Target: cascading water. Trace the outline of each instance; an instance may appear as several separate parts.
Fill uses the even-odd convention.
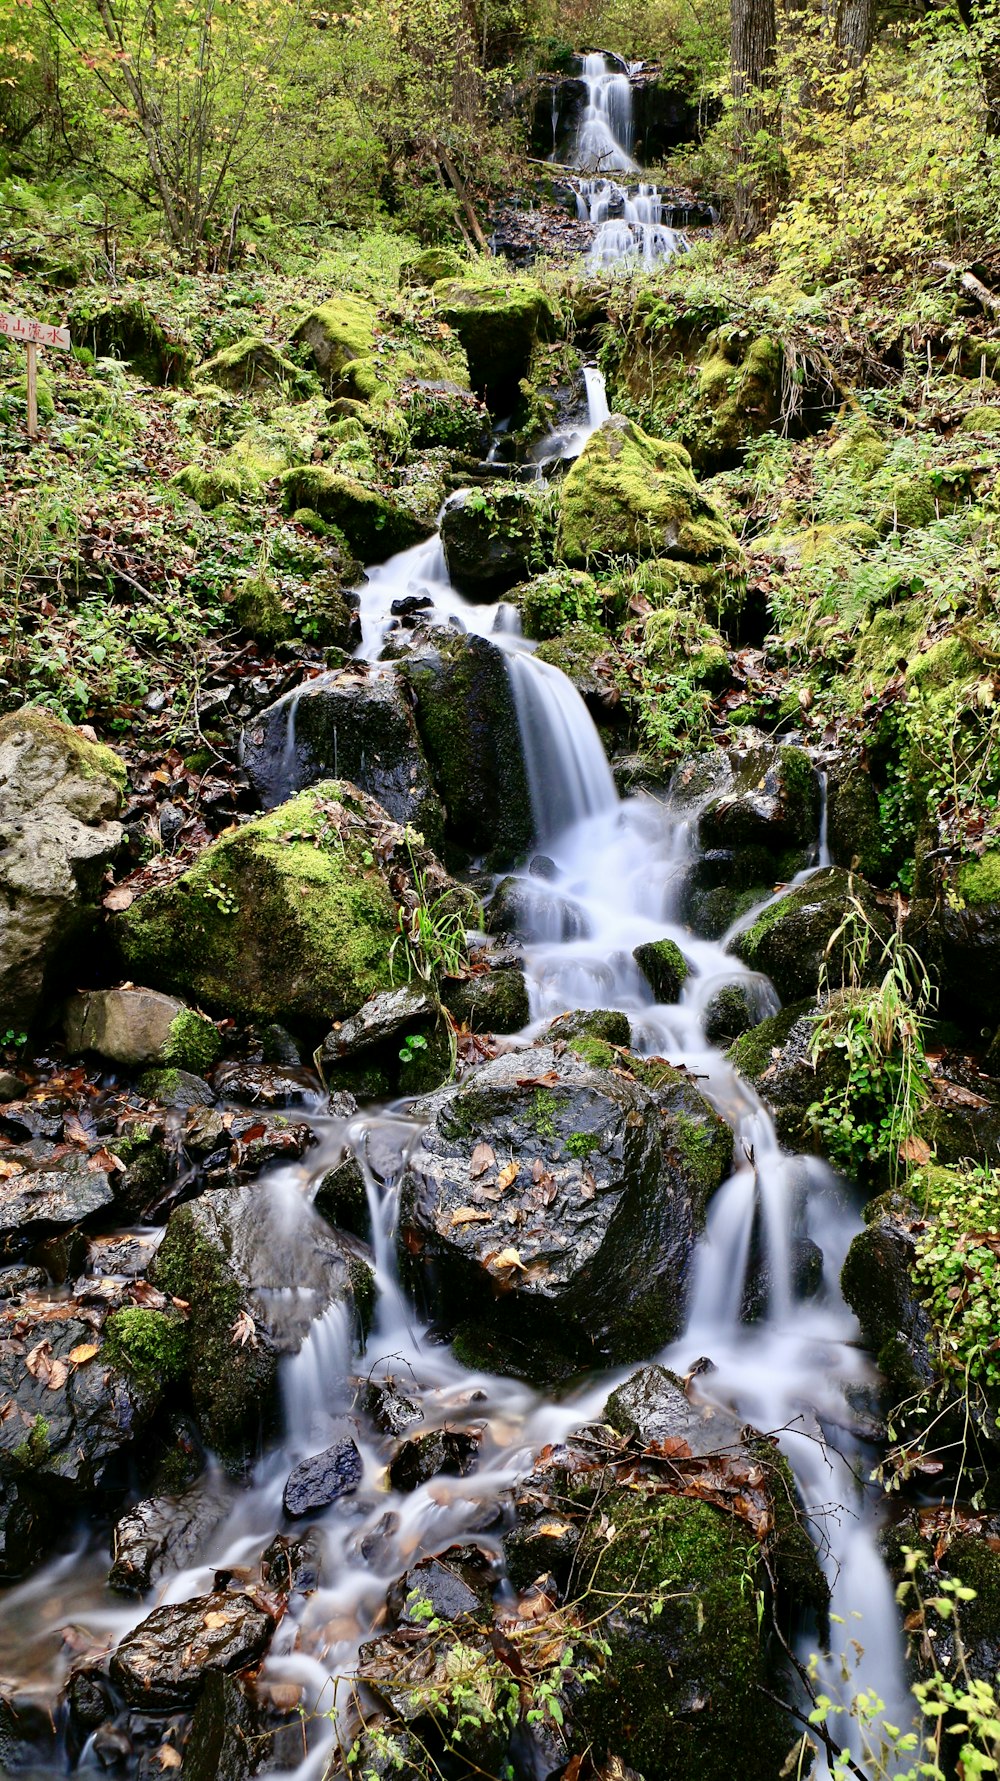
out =
[[[610,67],[603,54],[587,54],[583,59],[582,77],[587,95],[573,150],[573,165],[592,176],[577,183],[577,205],[579,218],[596,228],[587,263],[592,270],[626,269],[639,264],[648,267],[687,248],[684,236],[663,222],[664,201],[658,187],[645,181],[634,186],[608,177],[614,173],[638,174],[640,170],[631,153],[634,137],[633,89],[628,74]]]
[[[641,797],[619,802],[599,738],[582,700],[559,672],[536,662],[523,641],[497,627],[497,608],[469,605],[449,583],[438,539],[372,570],[362,597],[363,653],[377,659],[399,597],[419,587],[433,601],[430,617],[492,635],[508,649],[538,833],[548,857],[545,880],[522,874],[526,908],[537,893],[540,919],[525,952],[533,1032],[565,1008],[621,1008],[630,1017],[635,1048],[689,1069],[735,1131],[737,1168],[713,1199],[696,1255],[686,1333],[659,1358],[683,1374],[703,1355],[714,1364],[698,1377],[700,1396],[777,1435],[794,1470],[839,1614],[867,1652],[849,1688],[873,1686],[896,1724],[908,1719],[894,1595],[876,1545],[877,1526],[864,1487],[871,1464],[850,1400],[873,1376],[837,1284],[842,1260],[860,1222],[838,1178],[820,1161],[783,1154],[767,1111],[705,1037],[704,1012],[716,988],[738,979],[762,1016],[776,1007],[773,989],[717,943],[691,935],[677,916],[679,885],[698,852],[693,814]],[[529,1468],[535,1452],[597,1415],[620,1373],[593,1381],[556,1402],[521,1383],[473,1372],[428,1333],[398,1284],[393,1239],[397,1182],[420,1128],[403,1112],[341,1120],[316,1111],[310,1117],[318,1144],[305,1162],[279,1169],[259,1185],[261,1228],[310,1246],[322,1226],[310,1203],[320,1180],[348,1149],[358,1158],[367,1188],[378,1296],[363,1365],[365,1380],[394,1380],[421,1415],[420,1432],[445,1425],[475,1430],[479,1463],[467,1477],[440,1477],[405,1494],[386,1487],[385,1466],[394,1446],[352,1402],[350,1328],[338,1307],[320,1311],[309,1324],[305,1275],[271,1257],[267,1274],[305,1338],[282,1365],[286,1436],[259,1461],[250,1489],[237,1489],[211,1467],[194,1488],[205,1509],[200,1547],[155,1591],[155,1601],[182,1602],[211,1588],[217,1572],[254,1566],[282,1523],[282,1490],[290,1467],[348,1431],[359,1447],[363,1474],[357,1492],[313,1518],[317,1585],[283,1618],[264,1666],[263,1684],[293,1690],[310,1719],[303,1752],[283,1770],[297,1781],[321,1781],[335,1734],[326,1712],[348,1693],[330,1679],[349,1676],[382,1611],[387,1590],[416,1559],[473,1536],[489,1549],[499,1495]],[[51,1702],[82,1648],[100,1652],[146,1617],[154,1600],[123,1604],[106,1592],[107,1548],[91,1534],[0,1600],[0,1674]],[[657,1005],[634,963],[633,948],[668,935],[681,946],[692,968],[677,1004]],[[810,1298],[797,1290],[796,1253],[806,1238],[823,1252],[823,1282]],[[841,1693],[838,1662],[828,1662],[821,1680],[830,1694]],[[31,1770],[38,1781],[66,1773],[63,1757]],[[756,1285],[757,1316],[746,1322],[750,1286]],[[574,919],[551,921],[560,904]],[[100,1760],[87,1745],[83,1767]]]

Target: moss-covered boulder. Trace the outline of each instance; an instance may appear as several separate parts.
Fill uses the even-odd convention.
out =
[[[595,630],[614,615],[614,607],[592,576],[585,572],[556,565],[509,591],[507,598],[520,617],[523,634],[530,639],[541,641],[558,637],[572,627],[579,625]]]
[[[694,408],[684,430],[699,464],[720,467],[736,461],[743,446],[773,426],[781,411],[783,350],[779,341],[765,334],[755,336],[728,325],[710,334],[698,366],[698,380]]]
[[[892,1402],[897,1403],[928,1390],[935,1382],[935,1367],[932,1352],[932,1322],[915,1286],[916,1240],[908,1219],[887,1206],[884,1210],[877,1207],[865,1229],[854,1238],[842,1269],[841,1284],[845,1299],[857,1315],[866,1345],[872,1350]]]
[[[531,1051],[500,1056],[460,1084],[426,1100],[420,1111],[429,1121],[408,1163],[402,1190],[398,1237],[401,1267],[440,1319],[483,1327],[494,1345],[509,1343],[508,1369],[540,1380],[553,1365],[564,1371],[648,1354],[681,1327],[690,1259],[708,1200],[732,1167],[732,1134],[691,1084],[668,1066],[633,1063],[633,1072],[587,1061],[577,1049],[540,1045]]]
[[[0,1030],[26,1026],[43,1004],[43,994],[57,994],[63,973],[79,968],[72,951],[95,922],[104,873],[121,845],[123,831],[117,820],[125,784],[125,766],[109,748],[93,743],[40,708],[25,707],[0,719]]]
[[[596,721],[606,723],[610,720],[627,721],[633,709],[631,702],[622,696],[623,690],[615,659],[610,652],[607,633],[578,622],[559,635],[543,642],[535,653],[537,660],[555,667],[570,681],[587,705]]]
[[[719,633],[703,619],[695,602],[662,607],[648,614],[641,626],[641,655],[646,674],[655,677],[682,674],[693,685],[715,693],[723,690],[731,682],[732,674],[727,647]]]
[[[519,964],[506,963],[501,967],[476,972],[464,978],[444,978],[441,985],[441,1000],[456,1022],[470,1031],[500,1034],[515,1033],[527,1026],[530,1016],[529,993],[523,969]]]
[[[689,971],[688,964],[680,948],[669,937],[644,943],[634,949],[633,958],[658,1002],[666,1004],[674,1003],[678,1000]]]
[[[697,782],[711,784],[698,821],[699,840],[704,849],[733,848],[760,845],[777,857],[789,850],[805,850],[817,840],[820,812],[820,788],[815,771],[805,750],[790,745],[777,746],[748,738],[746,743],[699,763]],[[689,800],[692,794],[692,782],[689,778],[685,790]]]
[[[366,1327],[373,1300],[372,1276],[360,1253],[330,1229],[305,1201],[291,1205],[254,1187],[220,1188],[172,1211],[152,1272],[158,1287],[189,1305],[187,1370],[199,1428],[207,1444],[236,1469],[256,1452],[261,1435],[273,1431],[278,1408],[278,1370],[281,1356],[296,1353],[309,1336],[314,1319],[334,1304],[344,1307],[344,1365],[349,1358],[351,1336]]]
[[[284,504],[288,513],[306,507],[337,526],[344,535],[351,547],[366,564],[382,561],[427,537],[433,528],[429,522],[381,491],[367,486],[353,477],[322,465],[292,466],[281,478]]]
[[[527,376],[536,339],[549,336],[556,325],[551,303],[540,287],[528,279],[509,279],[503,282],[467,277],[436,282],[433,293],[438,317],[455,331],[466,353],[473,386],[496,414],[510,413],[518,396],[519,381]]]
[[[191,338],[173,322],[160,315],[139,295],[126,295],[114,302],[94,309],[92,296],[74,304],[69,312],[74,344],[88,348],[96,358],[109,357],[121,360],[148,383],[155,385],[182,385],[188,381],[195,355]]]
[[[307,381],[298,367],[273,344],[259,335],[248,335],[224,348],[200,366],[197,375],[200,381],[215,384],[239,394],[272,390],[282,391]]]
[[[531,845],[533,819],[516,706],[503,652],[485,637],[440,631],[432,633],[425,644],[399,664],[415,695],[416,724],[437,792],[444,803],[448,839],[469,853],[502,860],[515,856]]]
[[[697,563],[715,562],[739,556],[738,543],[712,503],[700,491],[692,473],[690,459],[683,447],[652,438],[623,416],[613,416],[593,435],[565,478],[561,489],[558,549],[569,566],[585,567],[592,563],[631,557],[673,557]]]
[[[220,1055],[222,1041],[215,1024],[172,996],[130,985],[121,988],[78,993],[68,1003],[63,1026],[70,1053],[93,1052],[115,1063],[131,1067],[147,1064],[161,1064],[200,1071],[208,1070]]]
[[[466,490],[453,497],[442,516],[441,535],[449,576],[470,598],[491,599],[524,577],[538,548],[540,511],[538,502],[525,486],[500,484],[484,490]]]
[[[373,800],[346,782],[322,783],[212,844],[172,883],[141,895],[113,924],[119,949],[131,972],[157,987],[189,996],[222,1013],[267,1021],[330,1021],[355,1012],[374,993],[391,985],[390,950],[398,932],[397,907],[386,880],[392,854],[405,856],[402,831]]]
[[[400,270],[399,281],[402,288],[429,288],[443,280],[461,279],[470,268],[459,252],[446,246],[434,246],[425,249],[412,260],[404,262]]]
[[[752,924],[734,937],[731,948],[749,967],[770,977],[783,1001],[790,1002],[815,993],[824,974],[828,988],[837,989],[847,980],[851,969],[850,933],[846,932],[835,939],[846,918],[859,904],[877,942],[867,950],[866,967],[872,974],[879,968],[880,942],[889,938],[890,927],[870,887],[841,868],[831,867],[813,873],[807,880],[776,897]],[[862,963],[855,948],[854,965]]]
[[[471,391],[448,379],[421,378],[405,384],[400,393],[400,405],[405,418],[411,447],[417,450],[427,450],[441,447],[464,454],[480,455],[487,449],[491,427],[488,411]]]
[[[350,295],[338,295],[308,314],[295,329],[293,339],[308,349],[319,372],[330,387],[339,382],[346,367],[353,361],[370,356],[373,351],[378,315],[374,307],[361,297]]]

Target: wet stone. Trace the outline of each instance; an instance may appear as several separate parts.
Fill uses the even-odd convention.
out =
[[[437,1020],[438,1002],[426,991],[409,984],[398,988],[375,995],[352,1017],[336,1025],[323,1042],[322,1057],[325,1063],[335,1063],[388,1041],[414,1024]]]
[[[438,1475],[465,1476],[474,1469],[478,1455],[478,1441],[474,1435],[461,1431],[438,1429],[413,1438],[404,1443],[389,1468],[389,1480],[393,1489],[409,1493]]]
[[[219,1099],[241,1102],[268,1108],[284,1108],[313,1105],[320,1090],[314,1075],[297,1067],[285,1067],[269,1064],[234,1063],[220,1066],[213,1074],[213,1084]]]
[[[353,1153],[348,1153],[337,1166],[324,1174],[316,1191],[313,1203],[316,1211],[335,1228],[351,1233],[364,1241],[369,1241],[371,1233],[371,1222],[366,1183],[360,1164]]]
[[[0,1301],[18,1298],[24,1295],[43,1290],[47,1284],[48,1276],[43,1268],[28,1264],[0,1268]]]
[[[4,1070],[0,1070],[0,1106],[19,1100],[24,1092],[25,1084],[11,1072]]]
[[[318,1529],[308,1528],[300,1534],[293,1536],[277,1535],[261,1557],[262,1574],[268,1586],[282,1594],[309,1594],[319,1587],[322,1577],[324,1557],[324,1542]]]
[[[147,1098],[164,1106],[182,1109],[194,1106],[213,1106],[216,1097],[212,1089],[204,1079],[185,1070],[171,1067],[146,1071],[139,1080],[139,1090]]]
[[[390,1381],[369,1381],[362,1390],[357,1401],[358,1409],[369,1416],[377,1429],[384,1434],[397,1437],[403,1434],[405,1430],[423,1419],[421,1410]]]
[[[111,1277],[138,1278],[145,1275],[158,1245],[159,1237],[143,1231],[112,1236],[97,1236],[87,1243],[83,1270],[90,1277]]]
[[[286,1514],[295,1520],[323,1509],[343,1496],[355,1493],[363,1475],[363,1463],[358,1448],[352,1440],[345,1440],[299,1463],[290,1474],[283,1493],[283,1505]]]
[[[236,1677],[211,1671],[207,1676],[194,1715],[183,1758],[183,1781],[245,1781],[257,1769],[257,1752],[255,1748],[256,1716],[246,1691]]]
[[[182,1706],[196,1700],[210,1671],[230,1673],[244,1669],[264,1656],[274,1630],[274,1618],[247,1596],[220,1591],[180,1604],[159,1607],[121,1642],[111,1661],[111,1678],[128,1705],[141,1708]]]
[[[183,1496],[154,1498],[138,1503],[116,1522],[113,1538],[113,1560],[108,1579],[110,1586],[121,1594],[142,1595],[163,1577],[184,1567],[195,1554],[203,1536],[219,1521],[225,1506],[204,1492],[192,1492]]]
[[[488,1587],[483,1580],[470,1577],[471,1567],[462,1563],[452,1564],[446,1555],[423,1560],[403,1577],[390,1593],[389,1604],[401,1628],[425,1626],[429,1618],[452,1623],[469,1617],[484,1619],[492,1617],[492,1602]]]
[[[62,1159],[61,1166],[13,1176],[4,1182],[4,1191],[0,1205],[0,1250],[9,1250],[49,1230],[75,1226],[109,1209],[115,1203],[108,1176],[103,1170],[88,1168],[86,1157]]]
[[[742,1423],[728,1411],[691,1401],[679,1377],[661,1366],[651,1365],[638,1370],[611,1395],[605,1408],[604,1417],[618,1432],[633,1437],[645,1446],[671,1439],[684,1440],[695,1457],[711,1455],[724,1450],[739,1451],[742,1446]]]

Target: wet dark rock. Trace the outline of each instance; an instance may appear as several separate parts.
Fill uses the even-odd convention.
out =
[[[634,949],[632,955],[658,1003],[672,1004],[677,1002],[689,972],[689,965],[679,947],[670,938],[644,943]]]
[[[393,1489],[409,1493],[439,1475],[464,1476],[474,1469],[478,1455],[478,1442],[475,1436],[463,1431],[448,1429],[437,1429],[415,1437],[405,1442],[389,1467],[389,1480]]]
[[[384,1434],[399,1437],[406,1429],[423,1420],[422,1411],[390,1380],[375,1381],[371,1379],[362,1389],[357,1400],[358,1409],[369,1416],[378,1430]]]
[[[916,897],[910,907],[905,926],[906,939],[919,951],[939,988],[942,1013],[976,1027],[995,1025],[997,1009],[993,988],[1000,970],[1000,873],[997,853],[988,853],[982,859],[955,869],[924,874],[931,879],[935,894]]]
[[[736,936],[730,947],[747,965],[769,977],[784,1002],[791,1002],[816,992],[824,971],[829,989],[840,989],[850,968],[848,938],[829,946],[856,899],[878,937],[886,940],[891,929],[869,886],[836,866],[815,872],[805,882],[784,892],[762,911],[754,923]],[[869,969],[874,975],[879,969],[879,947],[869,946]]]
[[[86,1156],[79,1155],[60,1158],[55,1166],[13,1176],[4,1182],[0,1206],[0,1251],[9,1254],[48,1232],[83,1224],[107,1211],[115,1202],[108,1175],[103,1170],[90,1168]]]
[[[113,1710],[111,1692],[106,1678],[97,1668],[86,1667],[75,1670],[71,1675],[66,1688],[66,1703],[73,1728],[84,1733],[94,1729],[109,1717]]]
[[[487,638],[438,630],[401,665],[416,698],[415,720],[435,785],[445,807],[447,836],[454,844],[475,855],[486,855],[499,861],[514,857],[531,845],[533,821],[517,711],[503,652]]]
[[[348,1439],[300,1462],[289,1475],[283,1494],[283,1508],[289,1517],[296,1519],[318,1512],[343,1496],[354,1493],[363,1476],[363,1464],[359,1450],[353,1440]]]
[[[26,1139],[55,1140],[62,1136],[64,1110],[63,1102],[56,1096],[8,1103],[0,1110],[0,1132],[16,1141]],[[43,1160],[43,1153],[39,1153],[37,1160]]]
[[[244,766],[266,809],[273,807],[304,788],[325,779],[349,779],[375,799],[398,823],[410,823],[427,837],[429,845],[439,847],[443,836],[441,807],[423,755],[406,686],[394,671],[355,664],[308,681],[260,713],[244,736]]]
[[[316,1139],[312,1129],[305,1121],[291,1122],[278,1113],[269,1118],[249,1113],[234,1118],[229,1128],[231,1166],[227,1172],[227,1178],[234,1186],[254,1179],[266,1164],[275,1161],[297,1161]]]
[[[458,1024],[466,1026],[470,1032],[504,1034],[519,1032],[527,1024],[530,1017],[529,995],[523,967],[517,966],[478,972],[464,979],[446,978],[441,983],[441,1000]]]
[[[357,1769],[370,1781],[433,1781],[436,1770],[423,1739],[396,1722],[388,1721],[360,1730],[352,1763],[348,1766],[345,1759],[346,1753],[334,1751],[329,1772],[331,1776],[349,1776]]]
[[[486,929],[493,935],[512,935],[523,940],[561,941],[588,938],[589,924],[583,908],[542,882],[529,881],[520,877],[508,876],[497,887],[486,911]]]
[[[723,1452],[737,1453],[743,1444],[742,1423],[730,1411],[690,1399],[680,1377],[661,1366],[651,1365],[640,1369],[610,1395],[603,1413],[604,1420],[620,1433],[632,1437],[643,1447],[669,1440],[683,1440],[697,1458]]]
[[[348,1152],[338,1165],[324,1174],[314,1196],[313,1204],[317,1213],[336,1229],[348,1232],[368,1243],[371,1236],[371,1219],[366,1181],[361,1166],[353,1152]]]
[[[261,1042],[265,1062],[293,1069],[301,1067],[303,1060],[299,1046],[295,1039],[280,1022],[271,1022],[265,1026],[261,1034]]]
[[[111,1677],[128,1705],[141,1708],[184,1706],[197,1699],[210,1672],[236,1673],[259,1660],[267,1649],[274,1629],[273,1616],[245,1595],[217,1592],[180,1604],[160,1607],[121,1641],[111,1661]]]
[[[0,1070],[0,1105],[5,1105],[18,1100],[23,1096],[26,1085],[22,1080],[11,1072],[6,1070]]]
[[[220,1099],[248,1103],[254,1106],[272,1108],[307,1107],[314,1104],[319,1091],[315,1076],[299,1066],[279,1066],[272,1064],[234,1063],[220,1066],[213,1074],[213,1086]]]
[[[913,1575],[907,1552],[920,1552],[927,1566],[921,1573],[928,1640],[919,1642],[912,1658],[921,1679],[962,1666],[974,1682],[994,1688],[1000,1664],[1000,1521],[995,1514],[966,1516],[960,1507],[956,1516],[949,1503],[931,1505],[891,1522],[879,1541],[892,1580],[898,1586]],[[975,1594],[961,1601],[957,1615],[940,1616],[931,1605],[957,1584]]]
[[[162,1384],[113,1364],[104,1357],[100,1318],[69,1301],[0,1304],[0,1395],[10,1409],[0,1424],[0,1478],[40,1484],[50,1493],[65,1485],[88,1491],[100,1485],[109,1464],[143,1432],[162,1394]],[[95,1348],[99,1351],[75,1362],[69,1358],[73,1351]],[[52,1536],[59,1529],[50,1523]]]
[[[184,1122],[183,1135],[184,1148],[190,1157],[201,1159],[212,1157],[219,1153],[228,1156],[230,1141],[229,1125],[221,1112],[215,1107],[194,1106],[190,1109]]]
[[[7,1776],[39,1773],[39,1763],[54,1763],[56,1758],[56,1734],[50,1707],[44,1697],[35,1698],[26,1690],[4,1687],[0,1692],[0,1771]]]
[[[464,1082],[427,1099],[419,1108],[429,1123],[409,1159],[401,1190],[398,1244],[403,1274],[426,1295],[438,1317],[483,1324],[502,1347],[509,1337],[512,1370],[545,1378],[551,1348],[572,1365],[601,1364],[650,1352],[675,1334],[682,1316],[688,1264],[708,1199],[732,1167],[732,1135],[692,1084],[666,1064],[632,1061],[641,1081],[589,1062],[569,1046],[559,1056],[549,1044],[492,1060]],[[619,1061],[600,1041],[577,1040],[595,1047],[598,1060]]]
[[[225,1513],[225,1502],[206,1491],[190,1491],[179,1496],[152,1498],[138,1503],[116,1522],[112,1542],[113,1560],[108,1579],[111,1588],[124,1595],[142,1595],[165,1576],[183,1568],[191,1561],[204,1538]]]
[[[738,983],[724,985],[716,991],[706,1004],[703,1019],[705,1036],[711,1043],[726,1046],[757,1024],[758,1017],[751,997],[745,985]]]
[[[556,1017],[548,1027],[547,1038],[550,1043],[565,1042],[578,1050],[577,1041],[583,1040],[613,1047],[628,1048],[631,1042],[631,1026],[629,1018],[622,1010],[577,1010]]]
[[[847,1301],[859,1319],[865,1344],[870,1348],[895,1402],[926,1390],[937,1378],[932,1356],[932,1323],[915,1289],[916,1239],[907,1221],[888,1211],[878,1216],[852,1241],[841,1275],[841,1287]]]
[[[518,1590],[528,1589],[539,1577],[551,1577],[563,1593],[569,1585],[581,1536],[580,1528],[554,1506],[540,1512],[536,1518],[518,1524],[503,1537],[503,1549],[506,1568],[511,1581]]]
[[[25,1295],[37,1292],[47,1285],[48,1276],[43,1268],[29,1264],[0,1267],[0,1301],[19,1298]]]
[[[335,1302],[343,1304],[347,1318],[365,1322],[371,1302],[371,1271],[360,1252],[332,1231],[304,1202],[289,1203],[249,1186],[216,1190],[173,1210],[152,1270],[157,1286],[191,1305],[189,1367],[192,1394],[199,1428],[208,1444],[237,1469],[255,1447],[262,1426],[266,1431],[275,1415],[279,1355],[297,1352],[317,1316]]]
[[[756,1088],[772,1112],[779,1138],[789,1149],[815,1148],[818,1136],[808,1117],[809,1108],[822,1099],[825,1091],[841,1086],[847,1075],[842,1052],[831,1047],[814,1063],[813,1047],[818,1009],[813,999],[799,1000],[745,1032],[732,1044],[728,1055],[735,1066]]]
[[[394,1038],[398,1034],[436,1023],[439,1011],[438,1001],[429,991],[414,984],[407,984],[372,997],[351,1018],[336,1024],[323,1042],[321,1054],[324,1064],[335,1064]]]
[[[277,1535],[263,1554],[261,1560],[262,1576],[269,1587],[281,1594],[309,1594],[318,1588],[322,1579],[325,1545],[321,1532],[316,1528],[308,1528],[292,1535]]]
[[[800,1234],[792,1238],[790,1260],[792,1298],[799,1300],[814,1297],[822,1288],[824,1261],[823,1252],[817,1244],[807,1236]],[[752,1257],[741,1308],[742,1321],[749,1323],[766,1315],[773,1290],[773,1276],[765,1257]]]
[[[467,356],[472,385],[496,414],[510,414],[518,398],[520,380],[528,375],[535,340],[548,337],[555,321],[549,300],[540,288],[526,285],[515,286],[502,278],[492,283],[473,276],[442,281],[434,291],[436,316],[448,324],[458,336]]]
[[[52,1538],[52,1510],[43,1493],[33,1488],[29,1481],[0,1474],[0,1582],[7,1582],[22,1576],[31,1569],[47,1548]]]
[[[488,1584],[481,1574],[477,1576],[470,1566],[446,1554],[423,1560],[404,1575],[390,1592],[389,1605],[400,1627],[418,1628],[427,1625],[429,1604],[434,1620],[452,1623],[473,1619],[481,1621],[492,1620],[492,1602]]]
[[[442,516],[441,536],[450,578],[469,598],[491,600],[527,576],[537,542],[539,507],[531,492],[519,485],[494,485],[485,496],[477,492],[463,491],[450,500]]]
[[[259,1752],[255,1741],[257,1718],[245,1688],[232,1676],[213,1670],[208,1672],[194,1713],[190,1733],[184,1749],[183,1770],[184,1781],[246,1781],[258,1768]]]
[[[672,796],[682,788],[685,799],[690,800],[696,784],[709,792],[699,817],[699,838],[704,849],[762,845],[775,855],[792,848],[806,849],[817,839],[821,794],[815,770],[806,752],[796,747],[755,741],[748,746],[736,747],[701,758],[692,768],[681,768],[671,788]]]
[[[864,878],[878,881],[885,865],[884,835],[878,799],[870,774],[858,756],[847,755],[832,761],[827,768],[827,838],[831,860],[836,865],[859,871]]]
[[[125,783],[125,767],[110,749],[90,742],[44,710],[28,706],[0,718],[0,1004],[4,1026],[28,1024],[35,1016],[44,992],[54,993],[61,975],[74,968],[71,952],[96,922],[103,874],[121,845],[124,832],[117,821]]]
[[[145,1275],[157,1248],[158,1234],[135,1232],[118,1235],[94,1237],[87,1242],[84,1269],[88,1276],[101,1278],[114,1277],[137,1279]]]
[[[216,1097],[210,1086],[203,1078],[183,1069],[171,1067],[146,1071],[139,1081],[140,1092],[149,1099],[167,1107],[183,1109],[194,1106],[213,1106]]]

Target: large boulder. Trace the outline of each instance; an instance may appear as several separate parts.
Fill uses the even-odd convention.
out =
[[[979,857],[940,866],[932,875],[925,866],[923,876],[931,881],[925,887],[935,893],[914,899],[907,918],[907,937],[929,964],[940,987],[943,1010],[971,1024],[996,1026],[998,1013],[995,989],[1000,962],[1000,850],[990,849]]]
[[[67,1048],[71,1053],[94,1052],[114,1063],[130,1067],[152,1064],[178,1065],[196,1070],[209,1068],[219,1055],[222,1041],[213,1023],[189,1008],[178,999],[153,990],[127,985],[119,988],[78,993],[67,1004],[64,1026]]]
[[[353,1014],[371,995],[392,985],[391,950],[398,934],[397,906],[387,880],[393,869],[409,867],[403,832],[373,800],[346,781],[323,782],[212,844],[172,883],[143,894],[115,922],[120,950],[131,971],[158,987],[187,995],[222,1013],[279,1022],[302,1020],[328,1022]]]
[[[840,867],[822,868],[769,903],[752,924],[735,936],[730,947],[749,967],[770,977],[783,1001],[791,1002],[815,993],[823,975],[830,990],[840,988],[856,970],[873,978],[879,974],[881,947],[890,935],[890,927],[869,886]],[[860,908],[859,922],[868,924],[870,939],[866,951],[852,945],[852,922],[841,932],[846,919]]]
[[[281,484],[285,508],[292,513],[306,508],[336,525],[365,564],[383,561],[428,537],[433,528],[424,518],[380,490],[371,488],[355,478],[321,464],[310,464],[291,468],[282,475]]]
[[[485,490],[463,490],[446,505],[441,524],[441,535],[449,576],[470,598],[490,600],[526,576],[538,540],[539,506],[530,491],[522,485],[497,485]]]
[[[95,918],[101,880],[120,845],[123,832],[117,821],[125,783],[125,768],[111,750],[88,741],[43,710],[26,708],[0,719],[0,1027],[19,1027],[31,1021],[75,948]]]
[[[272,1426],[276,1413],[279,1357],[297,1353],[309,1336],[314,1320],[335,1304],[343,1307],[345,1342],[367,1321],[371,1300],[371,1274],[360,1250],[332,1231],[294,1189],[287,1197],[253,1186],[218,1189],[173,1211],[152,1271],[158,1287],[190,1305],[189,1375],[196,1416],[206,1442],[236,1467],[254,1450],[261,1431]]]
[[[491,282],[477,278],[439,280],[433,287],[437,314],[457,335],[465,351],[473,386],[496,414],[509,414],[517,401],[519,382],[528,375],[535,340],[549,335],[555,322],[550,301],[540,287],[526,280]]]
[[[584,568],[590,563],[624,558],[667,557],[699,564],[739,557],[739,544],[712,503],[700,490],[691,471],[690,459],[683,447],[652,438],[630,420],[614,414],[590,439],[566,477],[561,489],[559,548],[567,564]]]
[[[366,1324],[371,1308],[371,1271],[358,1247],[335,1233],[295,1190],[284,1195],[246,1186],[218,1189],[172,1212],[152,1271],[159,1288],[192,1306],[189,1375],[198,1425],[207,1443],[236,1467],[257,1448],[258,1435],[275,1421],[279,1357],[299,1352],[317,1318],[334,1305],[342,1305],[345,1339]]]
[[[448,838],[469,852],[503,860],[524,851],[531,844],[534,824],[516,704],[503,652],[487,638],[438,630],[400,666],[415,694],[417,728],[437,789],[445,805]]]
[[[60,1157],[46,1158],[36,1166],[12,1164],[14,1171],[3,1180],[0,1198],[0,1256],[22,1251],[40,1238],[83,1225],[108,1212],[114,1202],[108,1175],[103,1169],[89,1167],[87,1157],[78,1151]]]
[[[243,765],[266,809],[319,781],[335,776],[347,778],[379,802],[394,820],[423,832],[431,846],[438,847],[443,839],[443,815],[421,748],[406,687],[394,671],[384,668],[374,672],[361,663],[307,681],[262,711],[243,736]]]
[[[111,1661],[111,1677],[129,1706],[140,1708],[175,1708],[196,1701],[210,1673],[243,1671],[264,1655],[274,1630],[275,1612],[246,1594],[221,1590],[180,1604],[160,1606],[122,1640]]]
[[[294,340],[309,349],[316,367],[329,386],[336,386],[352,361],[368,358],[373,352],[377,313],[363,298],[351,295],[339,295],[311,312],[299,323],[293,336]]]
[[[491,1344],[504,1350],[506,1369],[544,1378],[547,1368],[605,1364],[646,1354],[675,1335],[682,1320],[689,1260],[708,1199],[732,1167],[732,1134],[687,1079],[663,1063],[623,1071],[619,1055],[606,1048],[608,1064],[589,1062],[575,1050],[543,1046],[492,1060],[461,1085],[440,1091],[421,1105],[428,1123],[407,1167],[401,1194],[398,1240],[402,1265],[438,1315],[451,1323],[476,1324]]]

